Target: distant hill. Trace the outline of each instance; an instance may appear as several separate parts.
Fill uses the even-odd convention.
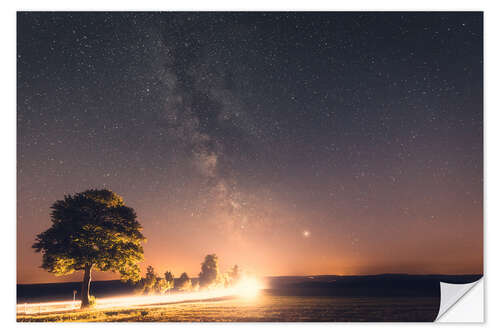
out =
[[[264,292],[274,295],[288,296],[349,296],[372,297],[417,297],[421,296],[432,297],[439,297],[440,293],[439,282],[456,283],[468,283],[478,280],[483,275],[420,275],[398,274],[382,274],[380,275],[350,276],[327,275],[309,276],[288,276],[266,277],[265,281],[268,289]],[[77,299],[81,286],[81,282],[71,282],[67,283],[29,284],[17,284],[17,303],[53,300],[71,300],[73,296],[73,290],[77,291]],[[119,280],[111,280],[107,281],[93,281],[91,287],[91,293],[97,297],[106,297],[117,295],[133,294],[134,286],[128,283],[124,283]]]
[[[430,297],[440,297],[440,282],[455,283],[470,283],[478,280],[483,275],[420,275],[398,274],[380,274],[382,275],[348,276],[325,275],[319,276],[297,277],[284,276],[282,277],[271,277],[267,278],[270,291],[273,295],[307,296],[339,296],[380,297],[417,297],[421,296]]]

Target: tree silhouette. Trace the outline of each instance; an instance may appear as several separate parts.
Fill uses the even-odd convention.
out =
[[[174,276],[172,272],[168,271],[166,271],[164,275],[165,276],[165,280],[167,284],[167,290],[169,290],[174,288]]]
[[[161,277],[157,277],[155,283],[154,288],[154,292],[157,294],[164,294],[168,289],[168,285],[165,279]]]
[[[199,274],[199,281],[200,287],[207,287],[215,283],[217,283],[220,277],[218,263],[218,258],[216,254],[210,254],[206,256],[204,261],[201,265],[201,271]]]
[[[191,289],[191,280],[186,272],[185,272],[183,273],[182,273],[178,281],[178,289],[181,290],[186,291]]]
[[[79,270],[84,270],[81,308],[89,307],[89,294],[92,268],[102,271],[120,272],[123,281],[129,280],[136,281],[140,279],[140,270],[137,263],[143,259],[143,252],[142,243],[145,239],[141,232],[141,226],[133,209],[124,205],[123,198],[109,190],[96,190],[92,189],[72,195],[66,195],[63,200],[56,201],[51,207],[51,216],[52,226],[38,235],[32,247],[43,255],[43,261],[41,267],[56,275],[67,275]]]
[[[155,286],[157,283],[158,276],[156,274],[153,267],[152,266],[148,266],[146,271],[146,275],[145,277],[141,279],[139,284],[140,288],[139,289],[145,294],[150,294],[154,292],[155,290]]]
[[[231,279],[231,283],[234,284],[238,282],[241,276],[239,267],[237,266],[239,265],[234,265],[231,270],[230,274],[229,275]]]

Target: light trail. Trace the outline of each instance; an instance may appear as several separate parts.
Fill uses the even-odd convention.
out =
[[[118,308],[131,308],[149,306],[158,306],[181,302],[192,302],[236,296],[248,298],[257,296],[262,288],[262,284],[258,280],[250,278],[245,278],[234,287],[192,292],[184,292],[167,295],[135,296],[123,296],[103,298],[96,299],[96,304],[88,310],[98,310]],[[36,314],[73,311],[80,308],[81,301],[60,301],[58,302],[51,302],[31,303],[17,304],[16,311],[18,315],[25,314]]]

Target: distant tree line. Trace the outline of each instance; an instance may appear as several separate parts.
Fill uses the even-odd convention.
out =
[[[193,291],[225,287],[229,287],[237,283],[240,278],[240,270],[238,265],[234,265],[229,272],[221,274],[218,263],[218,258],[216,254],[208,254],[201,264],[201,271],[198,276],[198,279],[191,279],[185,271],[176,280],[172,271],[166,271],[162,276],[157,274],[152,266],[148,266],[145,277],[139,280],[136,285],[137,292],[148,295],[155,294],[167,294],[170,290],[185,291]]]

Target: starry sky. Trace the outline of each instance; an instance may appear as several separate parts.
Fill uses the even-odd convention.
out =
[[[204,254],[218,253],[223,271],[236,263],[248,271],[263,275],[418,273],[483,273],[483,13],[362,13],[292,13],[215,13],[179,12],[115,13],[19,12],[17,20],[17,279],[18,283],[81,281],[81,273],[57,278],[39,268],[42,256],[30,249],[36,235],[50,226],[50,204],[66,195],[92,188],[108,188],[123,196],[125,203],[135,209],[147,240],[143,266],[152,265],[158,270],[197,275]],[[97,272],[94,279],[115,279],[118,275]]]

